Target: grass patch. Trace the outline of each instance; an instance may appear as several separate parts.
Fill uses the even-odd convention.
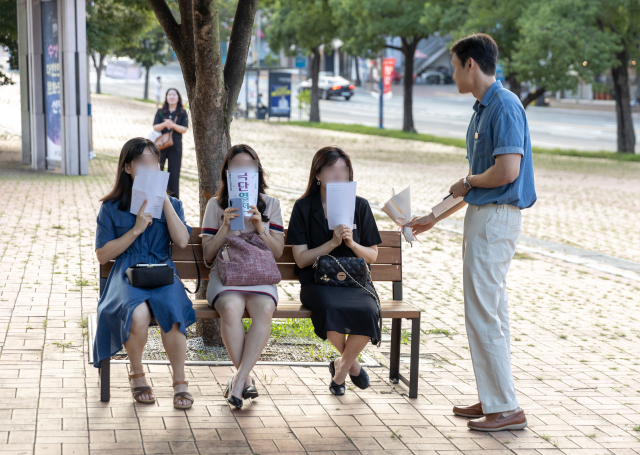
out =
[[[383,129],[357,124],[345,124],[324,122],[290,121],[282,124],[315,128],[377,136],[394,138],[399,139],[409,139],[424,142],[430,142],[463,148],[466,148],[466,139],[441,137],[429,134],[404,132],[400,130],[388,129]],[[640,162],[640,154],[622,153],[603,151],[592,152],[569,149],[548,149],[537,147],[532,147],[533,153],[552,155],[557,155],[586,158],[596,158],[613,160],[618,161],[629,161]]]

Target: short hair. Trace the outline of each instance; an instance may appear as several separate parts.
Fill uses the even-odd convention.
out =
[[[496,74],[498,51],[498,46],[492,37],[483,33],[476,33],[460,39],[455,42],[449,51],[451,55],[457,55],[463,67],[469,58],[473,58],[480,68],[482,72],[486,75],[492,76]]]

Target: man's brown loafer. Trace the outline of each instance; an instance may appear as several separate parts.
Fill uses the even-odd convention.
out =
[[[527,423],[524,411],[522,410],[506,417],[502,415],[502,412],[488,414],[481,418],[468,421],[467,426],[472,430],[491,432],[510,430],[520,430],[527,427]]]
[[[470,406],[453,406],[453,413],[459,416],[473,418],[479,418],[484,416],[481,403],[480,402]]]

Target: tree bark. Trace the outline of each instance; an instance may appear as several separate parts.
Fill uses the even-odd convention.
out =
[[[145,76],[144,95],[144,100],[148,100],[148,94],[149,78],[149,74],[150,68],[149,67],[145,68],[146,71]]]
[[[402,51],[405,57],[404,71],[403,92],[404,97],[403,104],[403,131],[408,132],[416,132],[414,125],[412,105],[413,107],[413,90],[414,82],[413,78],[414,66],[414,56],[417,45],[421,37],[414,37],[410,43],[406,38],[402,38]]]
[[[222,161],[230,146],[230,126],[246,67],[246,61],[258,0],[239,0],[230,37],[228,57],[224,69],[222,64],[218,23],[218,3],[214,0],[179,0],[181,23],[177,23],[164,0],[148,0],[175,52],[180,63],[189,101],[199,179],[200,226],[207,203],[218,190]],[[219,329],[219,320],[198,320],[197,331],[207,345],[223,345]],[[207,285],[203,285],[195,298],[206,299]]]
[[[518,96],[518,99],[521,99],[521,91],[522,89],[520,81],[517,78],[517,73],[509,73],[506,77],[506,79],[509,83],[511,92]]]
[[[546,91],[546,87],[538,87],[534,92],[530,92],[522,101],[523,107],[526,109],[531,102],[532,102],[541,96]]]
[[[101,94],[101,84],[100,86],[101,78],[101,74],[104,68],[104,59],[106,57],[101,54],[100,53],[97,61],[94,53],[92,53],[91,56],[93,62],[97,77],[96,88],[96,93]]]
[[[320,61],[321,57],[319,48],[315,46],[312,50],[313,55],[311,69],[312,86],[311,87],[311,98],[310,113],[309,122],[320,122],[319,101],[318,78],[319,80]]]
[[[358,55],[354,56],[355,65],[356,73],[356,86],[360,87],[362,84],[360,73],[359,63],[358,60]]]
[[[617,133],[617,150],[621,153],[635,153],[635,135],[630,103],[630,96],[627,63],[629,60],[629,53],[625,43],[623,49],[616,55],[619,65],[612,69],[612,76],[614,84],[614,90],[616,105]]]

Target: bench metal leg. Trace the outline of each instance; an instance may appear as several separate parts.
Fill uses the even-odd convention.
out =
[[[101,360],[99,372],[100,374],[100,401],[105,402],[110,402],[110,358],[108,358]]]
[[[399,383],[399,371],[401,336],[401,331],[402,319],[396,318],[392,320],[391,344],[390,353],[390,370],[389,377],[391,382],[395,384]]]
[[[410,369],[409,398],[417,398],[419,374],[420,364],[419,365],[420,337],[421,332],[420,327],[420,316],[412,320],[411,350]]]

